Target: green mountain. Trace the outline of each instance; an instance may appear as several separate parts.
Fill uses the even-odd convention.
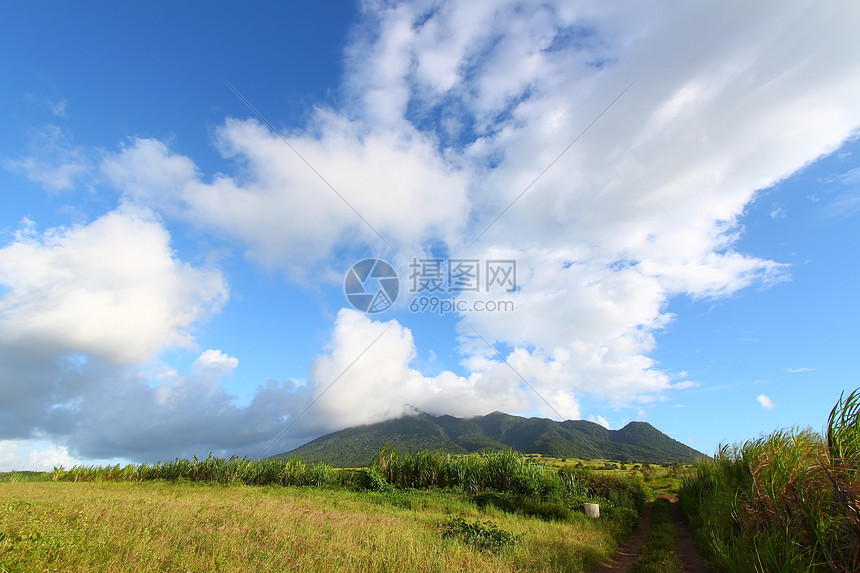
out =
[[[452,453],[465,453],[512,448],[523,453],[536,453],[553,457],[600,458],[631,462],[664,463],[676,460],[687,464],[703,454],[671,438],[645,422],[630,422],[620,430],[608,430],[599,424],[582,420],[555,421],[542,418],[526,418],[495,412],[489,415],[472,418],[458,418],[446,415],[434,416],[423,413],[369,425],[350,428],[322,436],[294,450],[271,457],[299,456],[307,463],[327,462],[337,467],[361,467],[367,465],[385,443],[400,451],[440,450]]]

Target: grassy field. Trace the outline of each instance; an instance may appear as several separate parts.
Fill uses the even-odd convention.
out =
[[[460,456],[430,451],[403,453],[383,449],[369,468],[338,470],[324,464],[305,464],[297,459],[262,460],[206,458],[124,466],[59,468],[48,474],[18,473],[0,475],[0,571],[290,571],[587,571],[612,558],[617,548],[638,523],[640,511],[655,494],[645,483],[671,489],[684,471],[681,467],[622,466],[615,462],[541,458],[508,451]],[[585,502],[601,503],[601,519],[593,520],[581,513]]]
[[[583,470],[614,475],[640,481],[648,488],[652,501],[658,494],[677,494],[685,478],[693,475],[695,471],[692,464],[684,465],[676,463],[668,463],[660,465],[653,465],[637,463],[626,463],[615,460],[598,459],[556,458],[534,454],[525,454],[528,459],[566,471],[572,471]]]
[[[583,571],[611,558],[617,546],[617,532],[611,522],[574,515],[560,523],[504,513],[487,506],[483,511],[461,494],[428,491],[360,492],[302,487],[262,487],[181,482],[97,482],[75,483],[6,478],[0,485],[0,571],[380,571]],[[498,529],[520,537],[517,543],[496,553],[482,551],[456,537],[443,537],[441,525],[454,516],[461,516],[467,523],[492,522]]]

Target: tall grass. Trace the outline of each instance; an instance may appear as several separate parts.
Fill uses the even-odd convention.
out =
[[[543,499],[558,499],[564,494],[585,494],[579,481],[569,476],[560,476],[555,469],[530,461],[522,455],[512,451],[504,451],[475,455],[454,455],[436,451],[421,451],[413,453],[401,453],[386,447],[375,458],[369,467],[361,471],[337,470],[324,463],[309,465],[296,458],[255,460],[237,457],[226,459],[210,455],[204,459],[192,458],[146,464],[103,466],[76,466],[68,470],[55,468],[51,478],[55,481],[128,481],[173,480],[207,481],[228,484],[302,486],[331,486],[355,484],[368,489],[383,489],[387,486],[420,489],[432,487],[453,488],[472,494],[488,490],[514,492]]]
[[[207,481],[228,484],[302,486],[334,486],[340,484],[339,477],[330,465],[322,463],[308,466],[298,458],[254,460],[234,456],[228,459],[214,457],[210,454],[206,459],[179,459],[151,464],[132,464],[122,467],[118,464],[113,466],[76,466],[67,471],[61,467],[55,468],[52,474],[53,481],[128,481],[173,480]]]
[[[504,511],[534,516],[547,520],[566,520],[575,512],[581,512],[585,502],[601,503],[601,515],[614,523],[613,532],[620,541],[636,527],[647,496],[646,489],[639,480],[589,471],[559,471],[555,468],[534,462],[526,456],[511,450],[465,455],[452,454],[436,451],[404,453],[384,447],[362,474],[365,488],[383,491],[398,488],[449,488],[465,492],[482,507],[489,505]]]
[[[713,460],[697,463],[694,476],[685,478],[680,494],[682,507],[696,530],[697,539],[709,555],[713,565],[719,571],[749,571],[752,566],[757,571],[860,571],[860,417],[860,393],[856,390],[847,396],[843,394],[831,411],[824,437],[809,430],[782,430],[735,447],[722,446]]]
[[[467,493],[476,494],[487,490],[515,492],[545,500],[559,499],[566,493],[581,493],[580,484],[576,479],[560,477],[555,469],[531,461],[521,454],[509,450],[468,455],[458,455],[435,451],[425,451],[401,453],[384,447],[374,459],[368,469],[379,474],[387,483],[397,487],[416,488],[438,487],[459,489]]]

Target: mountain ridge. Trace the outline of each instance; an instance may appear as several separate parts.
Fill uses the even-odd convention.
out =
[[[436,450],[462,454],[511,448],[526,454],[533,453],[554,457],[599,458],[630,462],[665,463],[676,460],[688,464],[704,454],[668,436],[647,422],[634,421],[617,430],[609,430],[599,424],[584,420],[567,420],[559,422],[544,418],[526,418],[497,411],[483,416],[460,418],[448,415],[434,416],[423,412],[377,423],[349,428],[322,436],[288,452],[277,454],[273,458],[296,456],[308,463],[326,462],[336,467],[359,467],[367,465],[384,443],[400,451]]]

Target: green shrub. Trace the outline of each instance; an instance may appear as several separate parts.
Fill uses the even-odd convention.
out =
[[[520,542],[523,535],[515,535],[507,531],[498,528],[496,524],[490,521],[468,523],[463,517],[454,517],[446,522],[439,524],[438,528],[444,538],[454,538],[475,548],[480,551],[491,553],[497,553]]]
[[[638,514],[642,512],[649,495],[648,491],[641,482],[623,475],[583,470],[575,470],[570,475],[578,480],[588,497],[602,499],[612,506],[626,507]]]
[[[508,492],[485,491],[472,497],[473,501],[481,508],[490,506],[505,512],[534,517],[547,521],[563,521],[569,519],[572,513],[571,508],[559,501],[542,501]]]
[[[372,465],[361,472],[361,484],[362,488],[371,491],[377,491],[381,492],[392,491],[394,488],[386,479],[378,467]]]

